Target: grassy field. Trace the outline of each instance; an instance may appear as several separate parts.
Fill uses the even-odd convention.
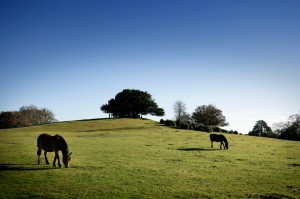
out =
[[[216,142],[213,149],[210,148],[209,134],[201,132],[175,129],[162,126],[150,120],[132,119],[105,119],[101,120],[77,121],[15,129],[0,130],[0,198],[29,198],[33,197],[44,198],[270,198],[300,198],[300,142],[236,135],[225,135],[229,141],[229,150],[220,150]],[[36,144],[37,136],[44,132],[61,135],[67,140],[71,152],[73,152],[70,168],[56,168],[46,165],[43,156],[41,165],[37,165]],[[48,158],[51,164],[54,157],[54,153],[48,153]]]

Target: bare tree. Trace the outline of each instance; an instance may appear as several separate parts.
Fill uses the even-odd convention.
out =
[[[173,108],[176,120],[179,120],[181,123],[181,121],[185,121],[189,120],[190,116],[187,112],[186,114],[186,105],[183,101],[179,100],[177,100],[174,104]]]

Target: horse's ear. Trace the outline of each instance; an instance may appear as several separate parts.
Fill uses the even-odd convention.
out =
[[[69,154],[69,157],[72,153],[71,151]]]

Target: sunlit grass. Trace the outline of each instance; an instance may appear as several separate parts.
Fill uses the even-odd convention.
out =
[[[0,174],[1,198],[21,197],[62,198],[176,198],[257,198],[269,195],[296,198],[300,195],[300,142],[234,135],[225,135],[229,141],[229,150],[219,150],[218,144],[214,143],[214,149],[210,148],[209,133],[174,129],[162,126],[150,120],[130,119],[108,119],[104,120],[76,121],[24,128],[4,130],[0,130]],[[43,132],[62,135],[67,141],[72,152],[71,168],[55,168],[46,165],[43,157],[41,165],[37,165],[36,146],[36,137]],[[48,160],[53,162],[54,154],[48,153]]]

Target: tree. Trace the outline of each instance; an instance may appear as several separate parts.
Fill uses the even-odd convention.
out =
[[[295,114],[290,116],[287,123],[286,122],[285,128],[281,129],[280,136],[278,137],[282,139],[295,140],[300,141],[300,114]]]
[[[30,106],[24,106],[19,109],[19,111],[22,117],[21,119],[25,120],[27,120],[23,122],[27,124],[25,125],[37,125],[49,123],[57,121],[56,120],[53,113],[49,110],[45,108],[40,109],[33,105]]]
[[[287,123],[283,122],[278,122],[273,124],[272,125],[272,130],[274,134],[275,134],[277,138],[281,135],[282,131],[287,128]]]
[[[100,109],[105,113],[111,114],[114,117],[122,117],[137,118],[143,115],[152,114],[150,115],[159,116],[163,116],[165,112],[162,108],[159,108],[150,94],[146,92],[138,90],[132,89],[124,89],[123,91],[118,93],[115,97],[115,98],[109,100],[107,104],[103,104]]]
[[[15,111],[3,112],[0,113],[0,128],[12,128],[28,126],[33,125],[37,125],[49,123],[57,121],[55,118],[53,113],[49,110],[45,108],[39,110],[36,106],[32,105],[30,106],[24,106],[19,109],[19,111]]]
[[[18,112],[14,111],[13,112],[11,111],[7,111],[5,112],[1,112],[0,115],[0,129],[11,128],[15,128],[20,126],[19,120],[19,116]]]
[[[253,130],[249,132],[249,135],[253,136],[270,137],[271,137],[272,133],[272,130],[267,124],[264,120],[259,120],[259,122],[258,120],[253,128]]]
[[[192,115],[192,119],[198,124],[202,124],[208,126],[225,126],[230,125],[226,122],[226,118],[223,115],[221,110],[210,104],[211,105],[203,105],[196,108]]]
[[[190,118],[190,114],[186,113],[186,105],[183,101],[179,100],[175,102],[173,108],[176,120],[180,122],[181,123],[183,121],[188,121]]]

